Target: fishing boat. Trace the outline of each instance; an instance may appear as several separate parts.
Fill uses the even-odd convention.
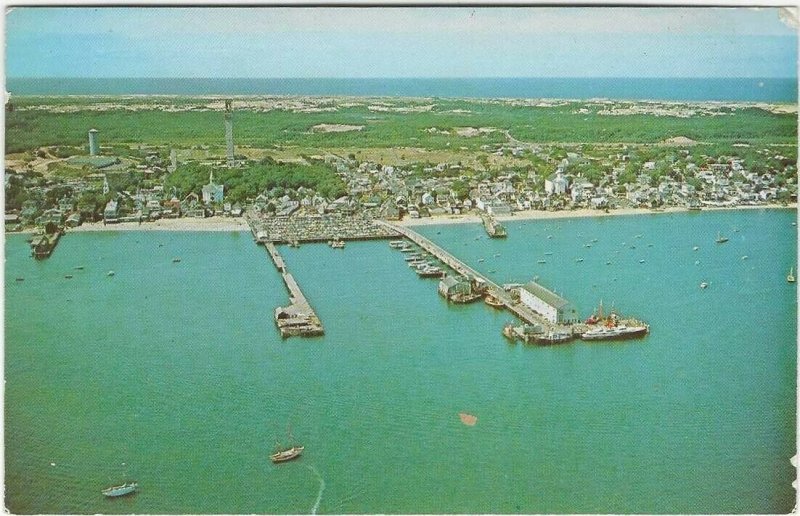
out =
[[[430,265],[426,267],[418,268],[416,272],[420,277],[427,278],[432,278],[441,277],[444,275],[444,271],[440,268],[436,266],[430,266]]]
[[[721,235],[722,234],[718,232],[717,238],[716,238],[715,242],[718,243],[723,243],[728,242],[729,239],[728,238]]]
[[[594,340],[612,340],[632,338],[643,336],[649,332],[649,327],[645,325],[628,326],[623,324],[615,326],[602,326],[591,329],[581,335],[581,339],[589,341]]]
[[[181,262],[181,259],[176,257],[177,258],[173,258],[172,261],[173,263],[177,263]]]
[[[102,490],[102,494],[107,497],[118,497],[127,495],[131,494],[135,492],[138,486],[137,482],[133,481],[117,486],[110,487]]]
[[[301,455],[304,449],[304,446],[293,446],[287,449],[280,450],[270,455],[270,460],[275,463],[279,463],[289,461],[298,457]]]
[[[502,308],[505,306],[503,302],[498,298],[490,294],[488,294],[485,298],[485,302],[486,304],[495,308]]]
[[[554,330],[533,336],[533,341],[538,344],[548,345],[555,344],[565,343],[573,339],[572,334],[566,331]]]
[[[502,332],[503,336],[513,342],[516,342],[517,338],[514,327],[512,323],[507,323],[503,328]]]
[[[795,277],[793,273],[793,266],[790,270],[789,274],[787,276],[787,282],[790,283],[795,283]]]

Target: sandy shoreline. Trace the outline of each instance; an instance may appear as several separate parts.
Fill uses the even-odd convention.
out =
[[[594,209],[586,209],[551,211],[530,210],[520,211],[508,216],[498,216],[497,220],[501,222],[519,220],[544,220],[570,218],[601,217],[640,215],[648,214],[677,213],[690,212],[686,207],[669,207],[661,211],[655,211],[650,209],[640,208],[615,209],[608,212]],[[429,217],[417,219],[406,219],[394,222],[403,226],[418,226],[475,223],[481,223],[481,218],[476,215],[446,215],[444,216]],[[704,207],[701,212],[728,210],[781,209],[797,209],[797,203],[784,206],[780,205],[747,206],[725,207]]]
[[[79,227],[66,229],[66,233],[79,232],[122,231],[154,231],[225,232],[250,231],[249,226],[243,217],[213,217],[204,219],[196,218],[163,219],[153,222],[138,223],[130,222],[105,225],[101,222],[85,223]],[[638,208],[616,209],[608,212],[592,209],[549,211],[529,210],[516,212],[512,215],[496,217],[499,221],[530,220],[543,220],[571,218],[624,216],[667,213],[681,213],[690,211],[682,207],[671,207],[660,211]],[[469,214],[465,215],[447,215],[414,219],[408,218],[394,223],[404,226],[418,226],[481,223],[481,219],[478,215]],[[792,209],[797,209],[797,203],[785,205],[775,205],[724,207],[704,207],[702,212],[725,210]],[[16,233],[33,234],[35,230],[30,229]]]
[[[121,231],[230,231],[249,231],[249,227],[244,218],[240,217],[211,217],[202,219],[198,218],[160,219],[153,222],[145,222],[140,224],[135,222],[126,222],[106,225],[100,222],[85,223],[75,228],[67,229],[67,233],[76,232]]]

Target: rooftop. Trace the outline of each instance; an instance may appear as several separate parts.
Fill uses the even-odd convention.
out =
[[[541,285],[533,281],[532,281],[522,286],[523,289],[537,297],[549,305],[557,309],[561,309],[569,305],[569,302]]]

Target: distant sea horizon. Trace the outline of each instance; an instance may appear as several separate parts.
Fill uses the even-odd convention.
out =
[[[59,96],[64,95],[283,95],[476,98],[525,98],[639,100],[674,101],[771,102],[796,103],[798,98],[797,78],[791,78],[553,78],[254,78],[15,78],[7,77],[5,89],[13,95]]]

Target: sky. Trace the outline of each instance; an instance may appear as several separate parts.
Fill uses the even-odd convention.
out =
[[[309,7],[203,8],[14,7],[6,11],[6,77],[220,77],[277,78],[494,77],[796,77],[798,38],[790,19],[797,16],[775,8],[581,7],[351,7],[333,8]]]

